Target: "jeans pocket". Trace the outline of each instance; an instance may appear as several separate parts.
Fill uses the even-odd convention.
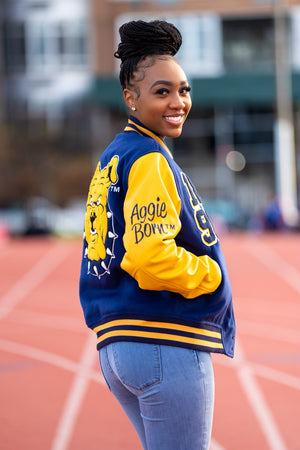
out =
[[[159,345],[142,343],[128,342],[118,342],[112,344],[112,351],[113,361],[110,361],[112,368],[115,367],[116,374],[122,383],[129,388],[141,390],[161,381],[162,374],[160,350]]]

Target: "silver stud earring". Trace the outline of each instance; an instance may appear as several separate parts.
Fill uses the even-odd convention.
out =
[[[134,111],[136,111],[136,107],[135,106],[131,106],[131,110]]]

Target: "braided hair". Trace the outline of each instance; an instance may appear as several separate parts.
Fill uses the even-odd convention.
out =
[[[178,29],[172,24],[165,21],[155,20],[150,22],[146,22],[142,20],[131,21],[122,25],[119,30],[121,41],[118,46],[117,50],[113,55],[121,60],[119,80],[123,89],[130,85],[135,73],[139,68],[139,63],[143,61],[149,56],[164,55],[174,56],[178,51],[182,42],[182,36]]]

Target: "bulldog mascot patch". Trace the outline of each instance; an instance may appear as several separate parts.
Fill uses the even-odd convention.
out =
[[[117,173],[118,157],[114,156],[107,165],[101,171],[99,162],[92,179],[89,190],[86,208],[85,225],[84,223],[86,245],[85,252],[85,257],[88,258],[88,273],[98,277],[100,279],[105,273],[109,273],[109,268],[111,260],[114,256],[113,252],[114,242],[117,236],[114,230],[113,221],[113,216],[108,204],[107,200],[109,188],[113,185],[117,183],[118,179]]]

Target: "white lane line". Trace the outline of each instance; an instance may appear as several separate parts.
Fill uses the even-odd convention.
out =
[[[220,444],[213,439],[211,441],[210,450],[226,450],[225,447],[221,446]]]
[[[19,323],[34,326],[59,330],[70,331],[82,334],[86,332],[87,328],[82,319],[59,315],[42,313],[34,311],[28,311],[24,309],[18,308],[7,320],[11,323]]]
[[[37,261],[33,267],[14,283],[13,287],[0,298],[0,320],[6,317],[21,300],[25,297],[35,288],[45,280],[49,275],[61,262],[66,256],[70,248],[59,245],[55,245],[46,253],[45,253],[41,259]]]
[[[82,367],[77,363],[66,358],[53,353],[42,350],[23,344],[15,343],[15,342],[3,339],[0,339],[0,350],[9,353],[20,355],[28,358],[37,360],[54,366],[67,371],[77,374],[82,369],[82,376],[84,376],[90,380],[101,384],[105,384],[105,382],[101,375],[100,369],[97,371],[92,371],[91,369],[83,371]],[[95,350],[95,335],[94,337],[94,353],[98,354]]]
[[[239,319],[239,333],[249,335],[261,337],[265,339],[269,339],[277,341],[290,343],[293,344],[300,344],[300,331],[287,328],[275,325],[271,325],[266,323],[260,323],[253,321],[249,320]],[[299,312],[299,318],[300,316],[300,310]]]
[[[248,241],[244,245],[247,251],[255,257],[264,265],[270,270],[274,272],[279,277],[283,280],[298,293],[300,294],[300,271],[290,264],[284,259],[266,245],[260,242],[256,245],[253,245],[253,242]],[[298,253],[300,255],[299,249],[295,249]]]
[[[92,365],[89,367],[84,367],[68,359],[49,352],[25,345],[2,339],[0,339],[0,350],[10,353],[16,354],[40,361],[49,364],[76,374],[79,374],[81,370],[81,376],[86,378],[88,380],[104,385],[106,384],[101,374],[100,368],[97,372],[92,370]],[[214,439],[212,438],[210,450],[227,450],[222,446]],[[95,337],[93,334],[93,342],[90,347],[88,341],[87,348],[88,352],[95,353]]]
[[[286,386],[293,389],[300,390],[300,377],[294,376],[266,366],[258,364],[253,364],[249,367],[251,367],[252,372],[259,376]]]
[[[88,387],[89,382],[85,372],[93,367],[97,353],[95,350],[95,335],[89,335],[80,361],[80,368],[77,375],[74,378],[69,395],[64,406],[63,411],[53,443],[51,450],[66,450],[70,441],[75,424]]]
[[[236,357],[233,364],[236,365],[238,378],[250,405],[258,421],[264,435],[269,446],[270,450],[288,450],[273,417],[271,412],[257,383],[251,368],[244,359],[243,351],[239,343],[237,347]]]
[[[93,364],[84,366],[74,362],[64,357],[26,345],[17,343],[4,339],[0,339],[0,350],[6,352],[19,355],[40,361],[49,364],[76,374],[82,373],[80,375],[88,380],[107,386],[101,374],[100,368],[98,371],[92,369]],[[93,343],[88,341],[86,346],[87,354],[95,353],[95,336],[93,335]],[[225,447],[221,446],[216,440],[212,438],[210,450],[226,450]]]
[[[248,369],[251,369],[253,375],[257,375],[261,377],[278,383],[293,389],[300,390],[300,377],[295,376],[269,367],[262,364],[247,362]],[[225,367],[234,369],[235,364],[233,361],[235,360],[229,360],[226,358],[214,358],[214,363]]]

